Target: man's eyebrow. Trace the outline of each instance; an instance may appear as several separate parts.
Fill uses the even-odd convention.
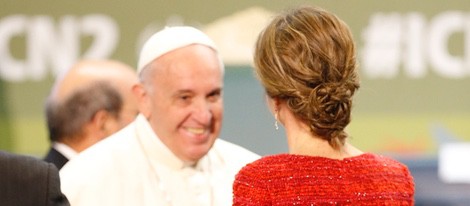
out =
[[[208,93],[211,94],[218,92],[222,92],[223,90],[223,88],[221,87],[217,88],[216,88],[212,90],[210,90],[212,91]]]
[[[188,89],[181,89],[183,90],[178,90],[170,92],[172,93],[171,95],[172,97],[176,97],[183,94],[190,94],[194,93],[192,90]]]

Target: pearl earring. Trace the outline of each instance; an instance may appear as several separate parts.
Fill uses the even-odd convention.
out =
[[[276,130],[279,130],[278,122],[277,118],[278,120],[278,114],[276,111],[275,117],[275,121],[274,125]]]

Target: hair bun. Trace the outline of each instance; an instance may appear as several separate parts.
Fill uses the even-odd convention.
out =
[[[312,113],[318,115],[318,117],[314,119],[320,120],[319,122],[322,128],[339,129],[344,129],[349,121],[345,122],[343,120],[349,120],[350,109],[352,101],[351,100],[353,92],[343,83],[321,83],[311,91],[310,98]]]

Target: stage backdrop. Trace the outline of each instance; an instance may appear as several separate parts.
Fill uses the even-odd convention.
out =
[[[56,75],[65,70],[79,58],[113,58],[135,66],[137,54],[143,41],[153,32],[168,25],[190,25],[200,28],[212,37],[219,46],[226,65],[224,96],[225,116],[221,138],[240,144],[260,154],[288,152],[282,128],[278,132],[274,128],[274,119],[265,106],[263,92],[253,75],[251,59],[254,42],[260,30],[273,15],[283,9],[302,4],[311,4],[323,7],[335,13],[351,26],[358,48],[358,56],[362,86],[355,99],[352,122],[347,129],[351,137],[351,142],[365,151],[402,155],[435,155],[443,141],[470,141],[470,97],[468,93],[470,86],[470,6],[469,0],[447,0],[381,1],[372,0],[352,1],[249,0],[227,1],[214,0],[180,1],[155,0],[151,1],[95,0],[68,1],[46,0],[3,0],[0,4],[0,149],[39,156],[45,155],[48,143],[43,107],[45,99]]]

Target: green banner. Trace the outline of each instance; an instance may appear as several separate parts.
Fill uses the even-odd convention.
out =
[[[135,66],[139,49],[145,39],[154,32],[166,26],[177,25],[191,25],[201,29],[214,39],[226,64],[224,125],[221,137],[240,144],[261,154],[268,154],[288,151],[283,131],[275,131],[273,126],[274,120],[266,108],[262,90],[252,74],[251,63],[253,47],[257,35],[271,17],[283,9],[302,4],[311,4],[320,6],[335,13],[351,27],[357,44],[361,78],[361,87],[355,100],[352,124],[347,128],[352,143],[365,151],[404,154],[435,154],[441,143],[447,141],[470,141],[470,96],[466,95],[470,83],[470,2],[466,0],[377,1],[373,0],[351,1],[296,1],[274,0],[252,1],[245,0],[233,1],[202,0],[198,1],[90,1],[59,1],[5,0],[1,2],[0,17],[0,149],[42,156],[48,147],[44,113],[44,101],[55,77],[67,69],[76,61],[83,58],[113,58]]]

